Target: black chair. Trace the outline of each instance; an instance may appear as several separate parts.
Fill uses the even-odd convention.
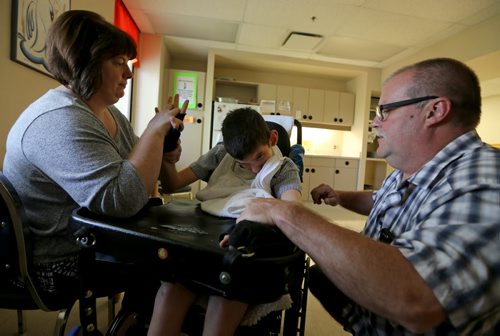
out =
[[[236,336],[271,335],[276,335],[281,334],[285,336],[299,335],[303,336],[305,332],[306,313],[308,290],[308,274],[310,259],[306,256],[303,265],[295,271],[296,276],[294,280],[290,285],[290,294],[293,302],[292,307],[284,311],[274,312],[264,317],[255,326],[239,326],[235,334]],[[302,126],[299,121],[290,116],[272,115],[263,115],[269,129],[278,131],[278,141],[277,145],[284,156],[290,157],[299,168],[299,174],[302,181],[303,167]],[[188,335],[193,336],[202,335],[203,323],[205,312],[201,307],[192,307],[189,312],[184,323],[183,332]],[[290,139],[293,127],[297,128],[296,139],[296,144],[292,146]]]
[[[252,326],[239,326],[235,332],[235,336],[271,336],[275,335],[292,336],[305,336],[306,313],[308,292],[308,285],[310,258],[306,256],[304,261],[303,268],[296,270],[297,274],[292,282],[289,283],[290,288],[289,293],[293,301],[292,305],[289,309],[282,311],[275,311],[265,316],[256,324]],[[203,332],[203,324],[205,316],[205,312],[200,306],[193,306],[190,310],[183,325],[183,334],[190,336],[201,336]]]
[[[264,317],[254,326],[239,326],[235,334],[236,336],[273,335],[280,334],[286,336],[299,335],[303,336],[305,332],[306,313],[308,290],[308,274],[310,259],[306,255],[302,263],[289,270],[293,275],[293,280],[288,284],[289,288],[288,292],[294,302],[288,310],[274,312]],[[278,131],[278,146],[283,155],[291,158],[299,168],[300,174],[302,178],[303,166],[302,130],[300,122],[289,116],[264,116],[269,129]],[[107,336],[134,333],[142,334],[144,330],[137,318],[136,312],[121,310],[111,324],[107,332]],[[183,327],[183,334],[191,336],[202,335],[205,310],[198,306],[193,306],[186,316]],[[293,126],[297,127],[297,135],[296,144],[291,146],[290,138]],[[297,148],[300,153],[292,159],[293,149],[297,155]]]
[[[41,310],[49,312],[59,311],[52,335],[59,336],[65,335],[65,328],[72,308],[76,302],[75,298],[41,296],[30,274],[29,269],[30,262],[27,250],[28,243],[25,237],[23,225],[24,213],[22,204],[14,188],[2,172],[0,172],[0,287],[0,308],[6,309],[17,310],[18,322],[18,332],[21,336],[26,330],[23,310]],[[108,302],[108,318],[110,322],[114,315],[114,297],[110,296]]]
[[[304,156],[305,152],[302,143],[302,126],[300,122],[291,116],[279,115],[263,115],[264,118],[270,130],[276,130],[278,133],[278,141],[277,145],[284,156],[288,157],[295,163],[299,170],[299,175],[302,183],[303,182],[304,162]],[[293,127],[296,127],[296,139],[295,144],[291,144],[290,138],[292,134]]]

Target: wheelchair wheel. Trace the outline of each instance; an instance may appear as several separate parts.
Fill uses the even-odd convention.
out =
[[[116,316],[111,323],[105,336],[147,336],[147,327],[144,323],[139,317],[137,313],[128,311],[122,309]]]

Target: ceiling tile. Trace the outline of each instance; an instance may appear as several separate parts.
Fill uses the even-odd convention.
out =
[[[500,20],[500,0],[209,0],[123,0],[142,32],[164,35],[169,51],[173,54],[183,53],[188,57],[189,51],[200,55],[208,53],[208,48],[226,48],[269,55],[284,56],[300,59],[383,67],[415,54],[421,49],[437,43],[485,20]],[[319,52],[291,50],[282,48],[282,43],[291,31],[323,35],[325,39],[317,48]],[[484,36],[491,41],[496,33],[492,29],[491,36]]]
[[[363,40],[347,37],[329,37],[317,53],[321,55],[350,59],[359,59],[361,54],[362,59],[373,61],[380,62],[403,51],[403,47],[386,44],[378,42],[374,42]]]
[[[242,24],[239,31],[238,38],[238,44],[244,45],[265,48],[279,48],[281,45],[288,32],[282,28],[258,25],[248,24]]]
[[[375,10],[363,8],[342,27],[336,33],[342,36],[355,37],[371,41],[384,42],[390,40],[391,44],[404,46],[413,45],[420,41],[429,37],[451,25],[450,23],[439,22],[427,19],[418,19],[414,17],[402,15],[397,15],[392,13],[376,11]]]
[[[150,14],[148,17],[156,32],[161,32],[166,35],[191,38],[212,40],[214,41],[235,42],[238,28],[238,23],[231,22],[218,19],[204,18],[182,15],[164,14],[160,15],[154,14]]]
[[[230,21],[242,21],[247,1],[248,0],[215,0],[217,1],[196,0],[124,0],[125,5],[130,9],[140,8],[144,11],[150,13],[163,14],[167,13],[172,14],[177,14],[200,17],[206,17],[222,19]]]
[[[244,18],[245,22],[249,23],[272,26],[282,27],[292,31],[302,31],[317,34],[332,34],[336,30],[346,21],[360,9],[352,4],[359,4],[359,1],[306,0],[253,0],[248,2]]]
[[[499,0],[417,0],[369,0],[362,6],[365,7],[380,10],[392,13],[400,14],[439,21],[453,22],[457,22],[470,16],[483,9],[488,8]]]
[[[229,49],[234,48],[234,44],[230,43],[223,42],[219,42],[203,40],[186,38],[181,37],[165,36],[164,40],[170,55],[177,57],[182,57],[183,59],[198,60],[205,60],[207,56],[207,50],[210,48],[218,48]]]

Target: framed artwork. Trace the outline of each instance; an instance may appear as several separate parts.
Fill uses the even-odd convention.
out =
[[[45,43],[48,30],[53,21],[62,13],[70,9],[70,0],[12,0],[11,35],[11,60],[12,60],[49,76],[51,75],[48,69],[45,53]]]

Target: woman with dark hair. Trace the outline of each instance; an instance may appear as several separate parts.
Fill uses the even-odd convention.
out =
[[[178,98],[165,109],[156,113],[139,139],[136,135],[129,122],[114,105],[123,95],[128,80],[133,76],[126,62],[136,57],[136,46],[129,36],[97,14],[89,11],[73,10],[64,13],[58,17],[50,28],[47,38],[47,53],[50,72],[63,85],[50,90],[32,104],[21,114],[9,133],[4,164],[4,173],[19,193],[26,213],[26,222],[32,244],[34,276],[40,288],[44,293],[69,296],[78,294],[78,248],[70,236],[68,225],[72,211],[79,207],[85,207],[96,213],[117,217],[126,217],[136,214],[147,202],[155,187],[163,162],[176,162],[180,154],[179,149],[164,155],[163,150],[165,136],[170,129],[182,127],[182,122],[174,117],[178,113],[185,113],[187,102],[182,109],[178,108]],[[119,288],[118,282],[133,279],[107,267],[94,270],[99,279],[97,285],[104,287]]]

